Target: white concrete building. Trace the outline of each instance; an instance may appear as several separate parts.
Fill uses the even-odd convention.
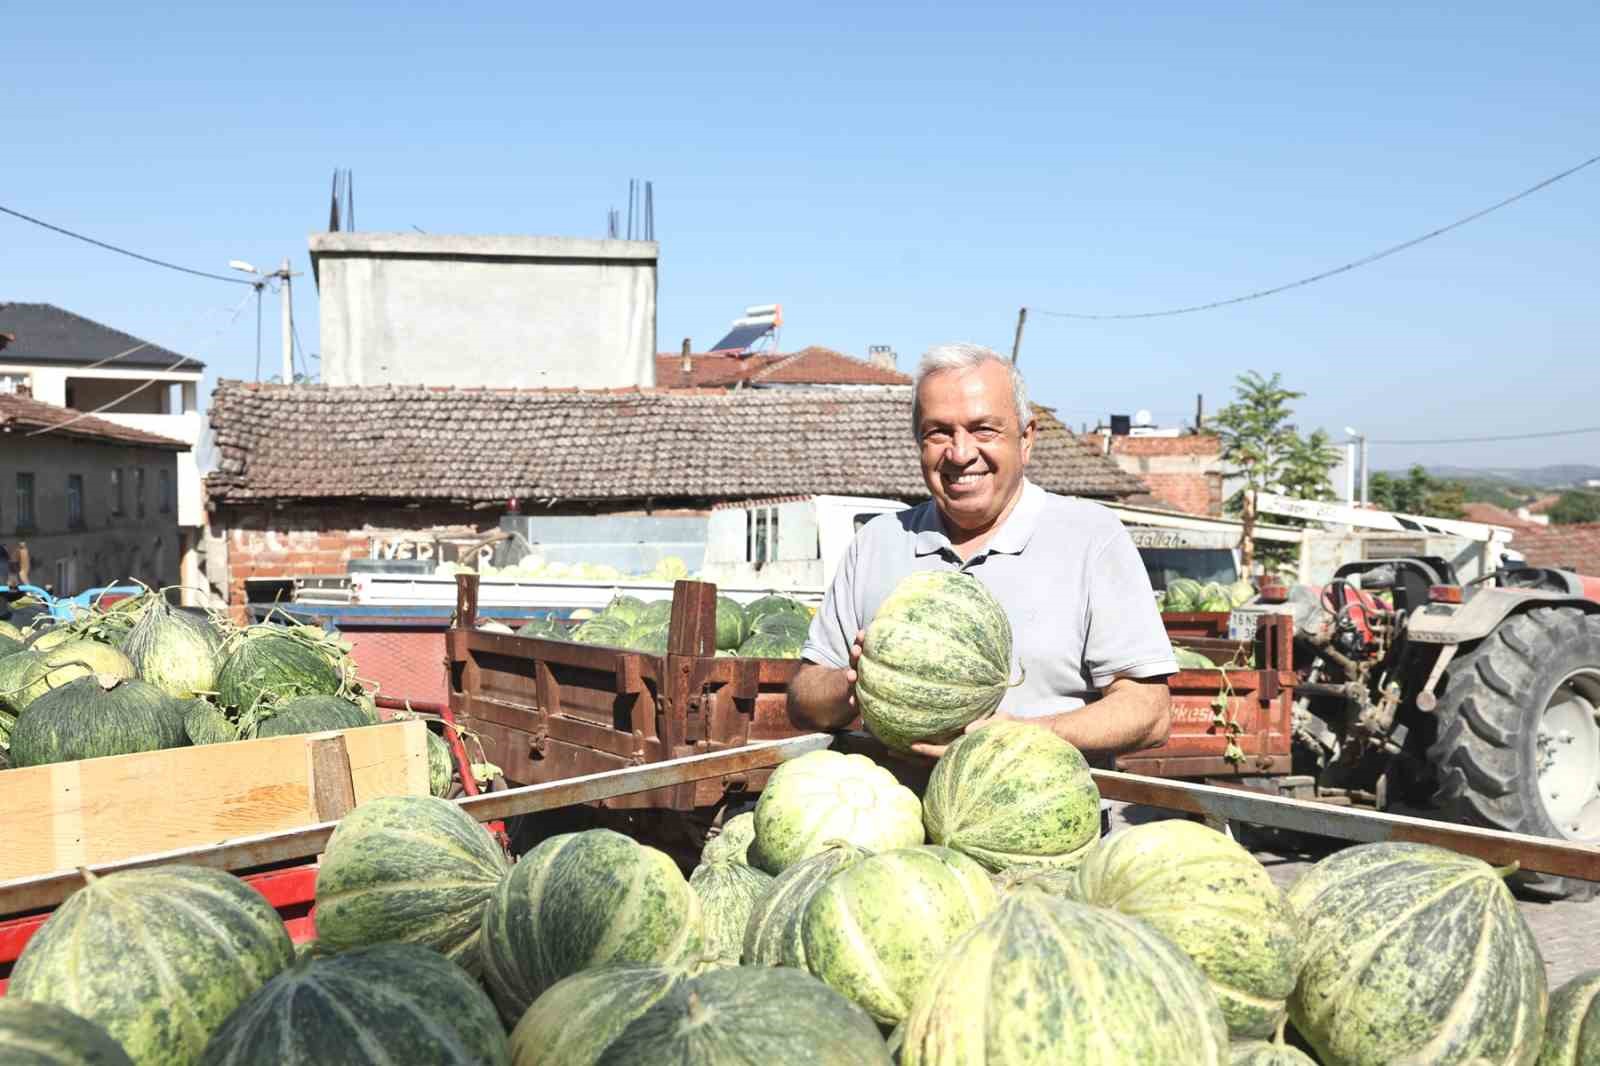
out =
[[[319,290],[321,382],[333,386],[406,385],[586,389],[654,386],[657,255],[656,242],[513,236],[454,236],[361,232],[314,233],[307,240]]]

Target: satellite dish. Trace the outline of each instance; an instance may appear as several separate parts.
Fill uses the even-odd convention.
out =
[[[1150,411],[1146,410],[1138,410],[1134,416],[1134,424],[1141,426],[1148,426],[1152,424],[1152,415]]]

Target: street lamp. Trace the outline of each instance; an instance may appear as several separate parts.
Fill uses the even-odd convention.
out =
[[[257,334],[257,366],[259,375],[260,349],[260,294],[267,281],[274,278],[281,279],[283,286],[281,293],[281,316],[282,380],[287,386],[294,383],[292,348],[293,325],[292,320],[292,275],[289,261],[286,257],[278,270],[264,274],[247,261],[232,258],[228,263],[230,268],[255,276],[257,280],[253,283],[258,297]]]
[[[1348,425],[1344,430],[1352,440],[1346,442],[1346,501],[1353,503],[1354,497],[1354,471],[1356,455],[1356,441],[1360,443],[1361,503],[1364,508],[1369,502],[1369,477],[1367,437]]]

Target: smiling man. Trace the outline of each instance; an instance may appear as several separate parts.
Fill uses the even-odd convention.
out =
[[[906,511],[873,519],[863,527],[841,562],[801,653],[806,662],[788,689],[790,719],[801,729],[839,729],[855,718],[854,683],[866,627],[899,580],[914,570],[963,570],[984,583],[1006,611],[1013,630],[1014,656],[1025,672],[1023,682],[1008,691],[997,714],[1045,726],[1097,760],[1162,743],[1168,734],[1170,698],[1164,678],[1178,670],[1138,551],[1112,511],[1091,502],[1048,493],[1025,478],[1036,431],[1023,380],[1013,365],[992,349],[959,343],[933,348],[924,355],[914,381],[913,429],[930,501]],[[915,750],[937,758],[943,747],[919,744]]]

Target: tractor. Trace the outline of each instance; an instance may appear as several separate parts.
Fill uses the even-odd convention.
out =
[[[1346,563],[1320,588],[1263,589],[1263,599],[1286,598],[1295,615],[1295,773],[1313,776],[1318,796],[1520,833],[1600,843],[1600,580],[1554,569],[1502,566],[1464,585],[1447,559],[1429,555]],[[1600,884],[1523,874],[1519,886],[1526,894],[1547,898],[1590,898]]]

